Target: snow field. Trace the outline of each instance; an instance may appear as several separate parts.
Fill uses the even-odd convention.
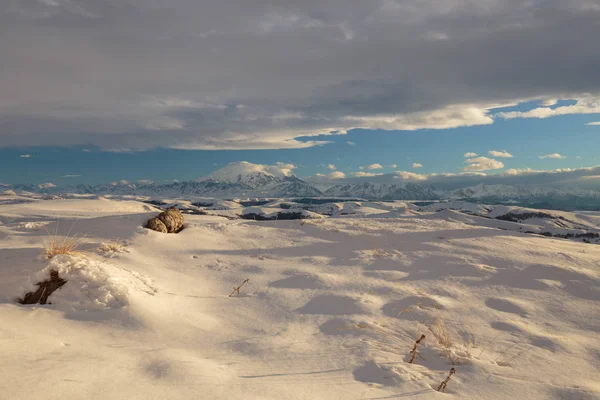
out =
[[[0,398],[21,399],[43,396],[49,399],[81,398],[166,399],[194,398],[227,399],[379,399],[400,397],[487,399],[525,398],[594,399],[600,395],[597,377],[600,365],[600,246],[532,235],[477,224],[487,219],[456,213],[391,212],[386,219],[379,214],[300,221],[240,221],[211,216],[186,215],[186,229],[174,236],[141,229],[142,222],[153,214],[141,203],[103,200],[101,208],[94,199],[62,201],[0,206],[0,318],[0,350],[4,356],[0,362]],[[13,299],[27,291],[52,268],[57,269],[69,282],[50,297],[51,305],[19,306]],[[83,236],[83,255],[40,258],[46,233],[39,225],[54,233],[57,216],[61,216],[58,232]],[[408,363],[415,340],[426,334],[414,364]],[[452,368],[457,369],[443,394],[435,390]],[[239,296],[229,297],[230,292],[248,278]],[[106,251],[105,243],[123,243],[118,251]]]

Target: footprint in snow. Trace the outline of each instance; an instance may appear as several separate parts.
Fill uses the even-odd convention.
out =
[[[360,314],[365,312],[361,307],[356,299],[347,296],[327,295],[321,295],[312,299],[302,307],[296,311],[303,314],[343,315]]]
[[[277,288],[300,289],[318,289],[325,288],[326,286],[323,281],[322,281],[316,276],[308,274],[298,274],[277,281],[271,282],[268,286]]]
[[[526,311],[521,307],[513,302],[505,299],[497,298],[488,298],[485,302],[486,306],[495,310],[503,312],[525,315]]]

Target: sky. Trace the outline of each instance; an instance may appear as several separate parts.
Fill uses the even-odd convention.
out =
[[[285,0],[275,3],[265,0],[171,0],[8,0],[0,5],[0,183],[68,184],[150,180],[158,183],[196,179],[231,162],[242,161],[267,165],[290,165],[297,176],[332,180],[375,179],[383,174],[409,181],[438,181],[443,177],[461,177],[469,184],[494,180],[489,177],[538,177],[540,183],[547,183],[547,177],[570,172],[582,186],[600,181],[600,175],[594,167],[600,164],[600,40],[600,0],[320,0]]]

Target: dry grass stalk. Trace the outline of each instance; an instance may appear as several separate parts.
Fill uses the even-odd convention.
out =
[[[447,349],[453,345],[453,341],[451,336],[442,317],[438,316],[430,328],[436,339],[439,344],[443,347]]]
[[[240,290],[245,284],[249,282],[249,277],[242,282],[240,286],[236,287],[234,287],[232,293],[227,297],[232,297],[235,295],[240,295]]]
[[[416,305],[407,307],[400,310],[396,315],[396,317],[400,316],[402,313],[410,311],[415,311],[415,309],[418,309],[422,303],[423,302],[418,302]]]
[[[505,361],[497,361],[496,363],[501,366],[506,366],[510,365],[510,362],[514,360],[524,354],[535,348],[536,347],[532,346],[528,348],[516,354],[516,355]]]
[[[500,332],[500,333],[490,340],[482,349],[479,354],[477,358],[480,358],[483,353],[489,346],[495,342],[497,338],[498,338],[504,334],[504,332]]]
[[[440,391],[445,392],[445,389],[452,375],[456,372],[454,368],[451,368],[449,374],[445,380],[438,386],[437,390],[438,392]]]
[[[420,338],[417,340],[416,340],[412,350],[411,349],[410,355],[411,353],[411,358],[409,362],[410,363],[414,363],[415,360],[418,354],[418,347],[422,340],[424,340],[426,337],[423,333]]]

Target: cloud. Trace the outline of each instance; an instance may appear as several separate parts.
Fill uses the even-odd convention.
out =
[[[390,168],[398,168],[398,165],[396,164],[392,164],[391,163]]]
[[[365,168],[366,169],[373,170],[378,169],[382,169],[383,167],[383,166],[377,163],[376,163],[363,167],[361,167],[361,169]]]
[[[356,143],[355,143],[351,141],[347,141],[346,144],[352,146],[356,146]]]
[[[143,180],[137,180],[136,183],[142,185],[150,185],[154,183],[154,181],[145,179],[141,179]]]
[[[48,182],[49,183],[45,183],[37,185],[39,189],[47,189],[56,187],[56,185],[52,183]]]
[[[465,159],[466,158],[471,158],[476,157],[479,155],[476,153],[472,152],[468,152],[464,154]]]
[[[470,158],[465,161],[468,165],[462,169],[465,171],[485,171],[489,170],[500,169],[504,167],[504,164],[500,161],[492,159],[485,157],[478,157],[474,158]]]
[[[562,155],[558,153],[552,153],[554,154],[549,154],[542,156],[538,156],[539,159],[566,159],[567,157]]]
[[[342,179],[346,177],[345,173],[344,173],[340,171],[335,171],[330,173],[326,176],[330,179]]]
[[[328,163],[327,168],[332,170],[336,170],[338,168],[333,164],[329,164]]]
[[[414,163],[411,165],[413,169],[414,168],[422,168],[423,166],[422,164],[418,163],[414,162],[416,163]]]
[[[275,8],[269,0],[210,1],[210,6],[187,0],[172,0],[168,8],[157,7],[151,2],[131,0],[116,8],[94,0],[64,1],[0,1],[0,47],[3,56],[0,74],[0,147],[81,145],[104,150],[142,150],[160,147],[184,149],[255,149],[304,148],[328,144],[328,140],[318,135],[343,134],[353,128],[401,130],[438,129],[493,124],[495,107],[538,98],[544,102],[534,111],[498,114],[498,118],[534,117],[593,112],[598,106],[593,93],[600,93],[596,66],[600,64],[600,51],[595,51],[592,38],[597,29],[597,12],[589,0],[571,0],[567,2],[518,0],[474,2],[470,0],[437,1],[381,1],[343,0],[282,2]],[[576,107],[550,105],[561,99],[578,99]],[[373,72],[372,61],[377,60],[377,72]]]
[[[61,178],[71,178],[80,177],[83,175],[79,174],[69,174],[61,176]]]
[[[600,113],[600,97],[588,96],[576,100],[576,103],[572,105],[555,107],[556,108],[544,107],[540,107],[524,112],[517,111],[507,112],[503,112],[496,114],[496,116],[504,119],[525,118],[537,118],[542,119],[561,115],[584,114],[593,114]]]
[[[111,182],[111,185],[114,186],[124,185],[128,185],[131,183],[127,180],[121,180],[119,181],[115,181]]]
[[[396,171],[395,173],[395,177],[396,179],[400,178],[404,180],[413,181],[423,181],[428,179],[428,176],[411,172],[405,171]]]
[[[290,163],[276,162],[275,166],[265,166],[266,170],[274,175],[283,175],[288,176],[294,173],[292,171],[298,167],[294,164]]]
[[[505,158],[513,158],[513,155],[512,155],[505,150],[499,151],[494,150],[490,150],[489,152],[488,150],[488,154],[494,157]]]
[[[592,122],[585,124],[588,126],[600,126],[600,121],[596,122]]]
[[[384,174],[382,173],[376,173],[364,172],[360,171],[362,172],[356,172],[352,173],[353,176],[358,177],[371,177],[380,176]]]
[[[232,162],[214,171],[208,175],[198,179],[201,180],[208,179],[232,181],[236,181],[240,175],[244,175],[260,173],[280,177],[289,176],[293,174],[293,170],[297,168],[297,166],[291,163],[277,162],[273,165],[261,164],[256,164],[245,161],[238,162]]]
[[[29,154],[23,154],[19,156],[21,157],[19,158],[32,158],[33,156]]]

